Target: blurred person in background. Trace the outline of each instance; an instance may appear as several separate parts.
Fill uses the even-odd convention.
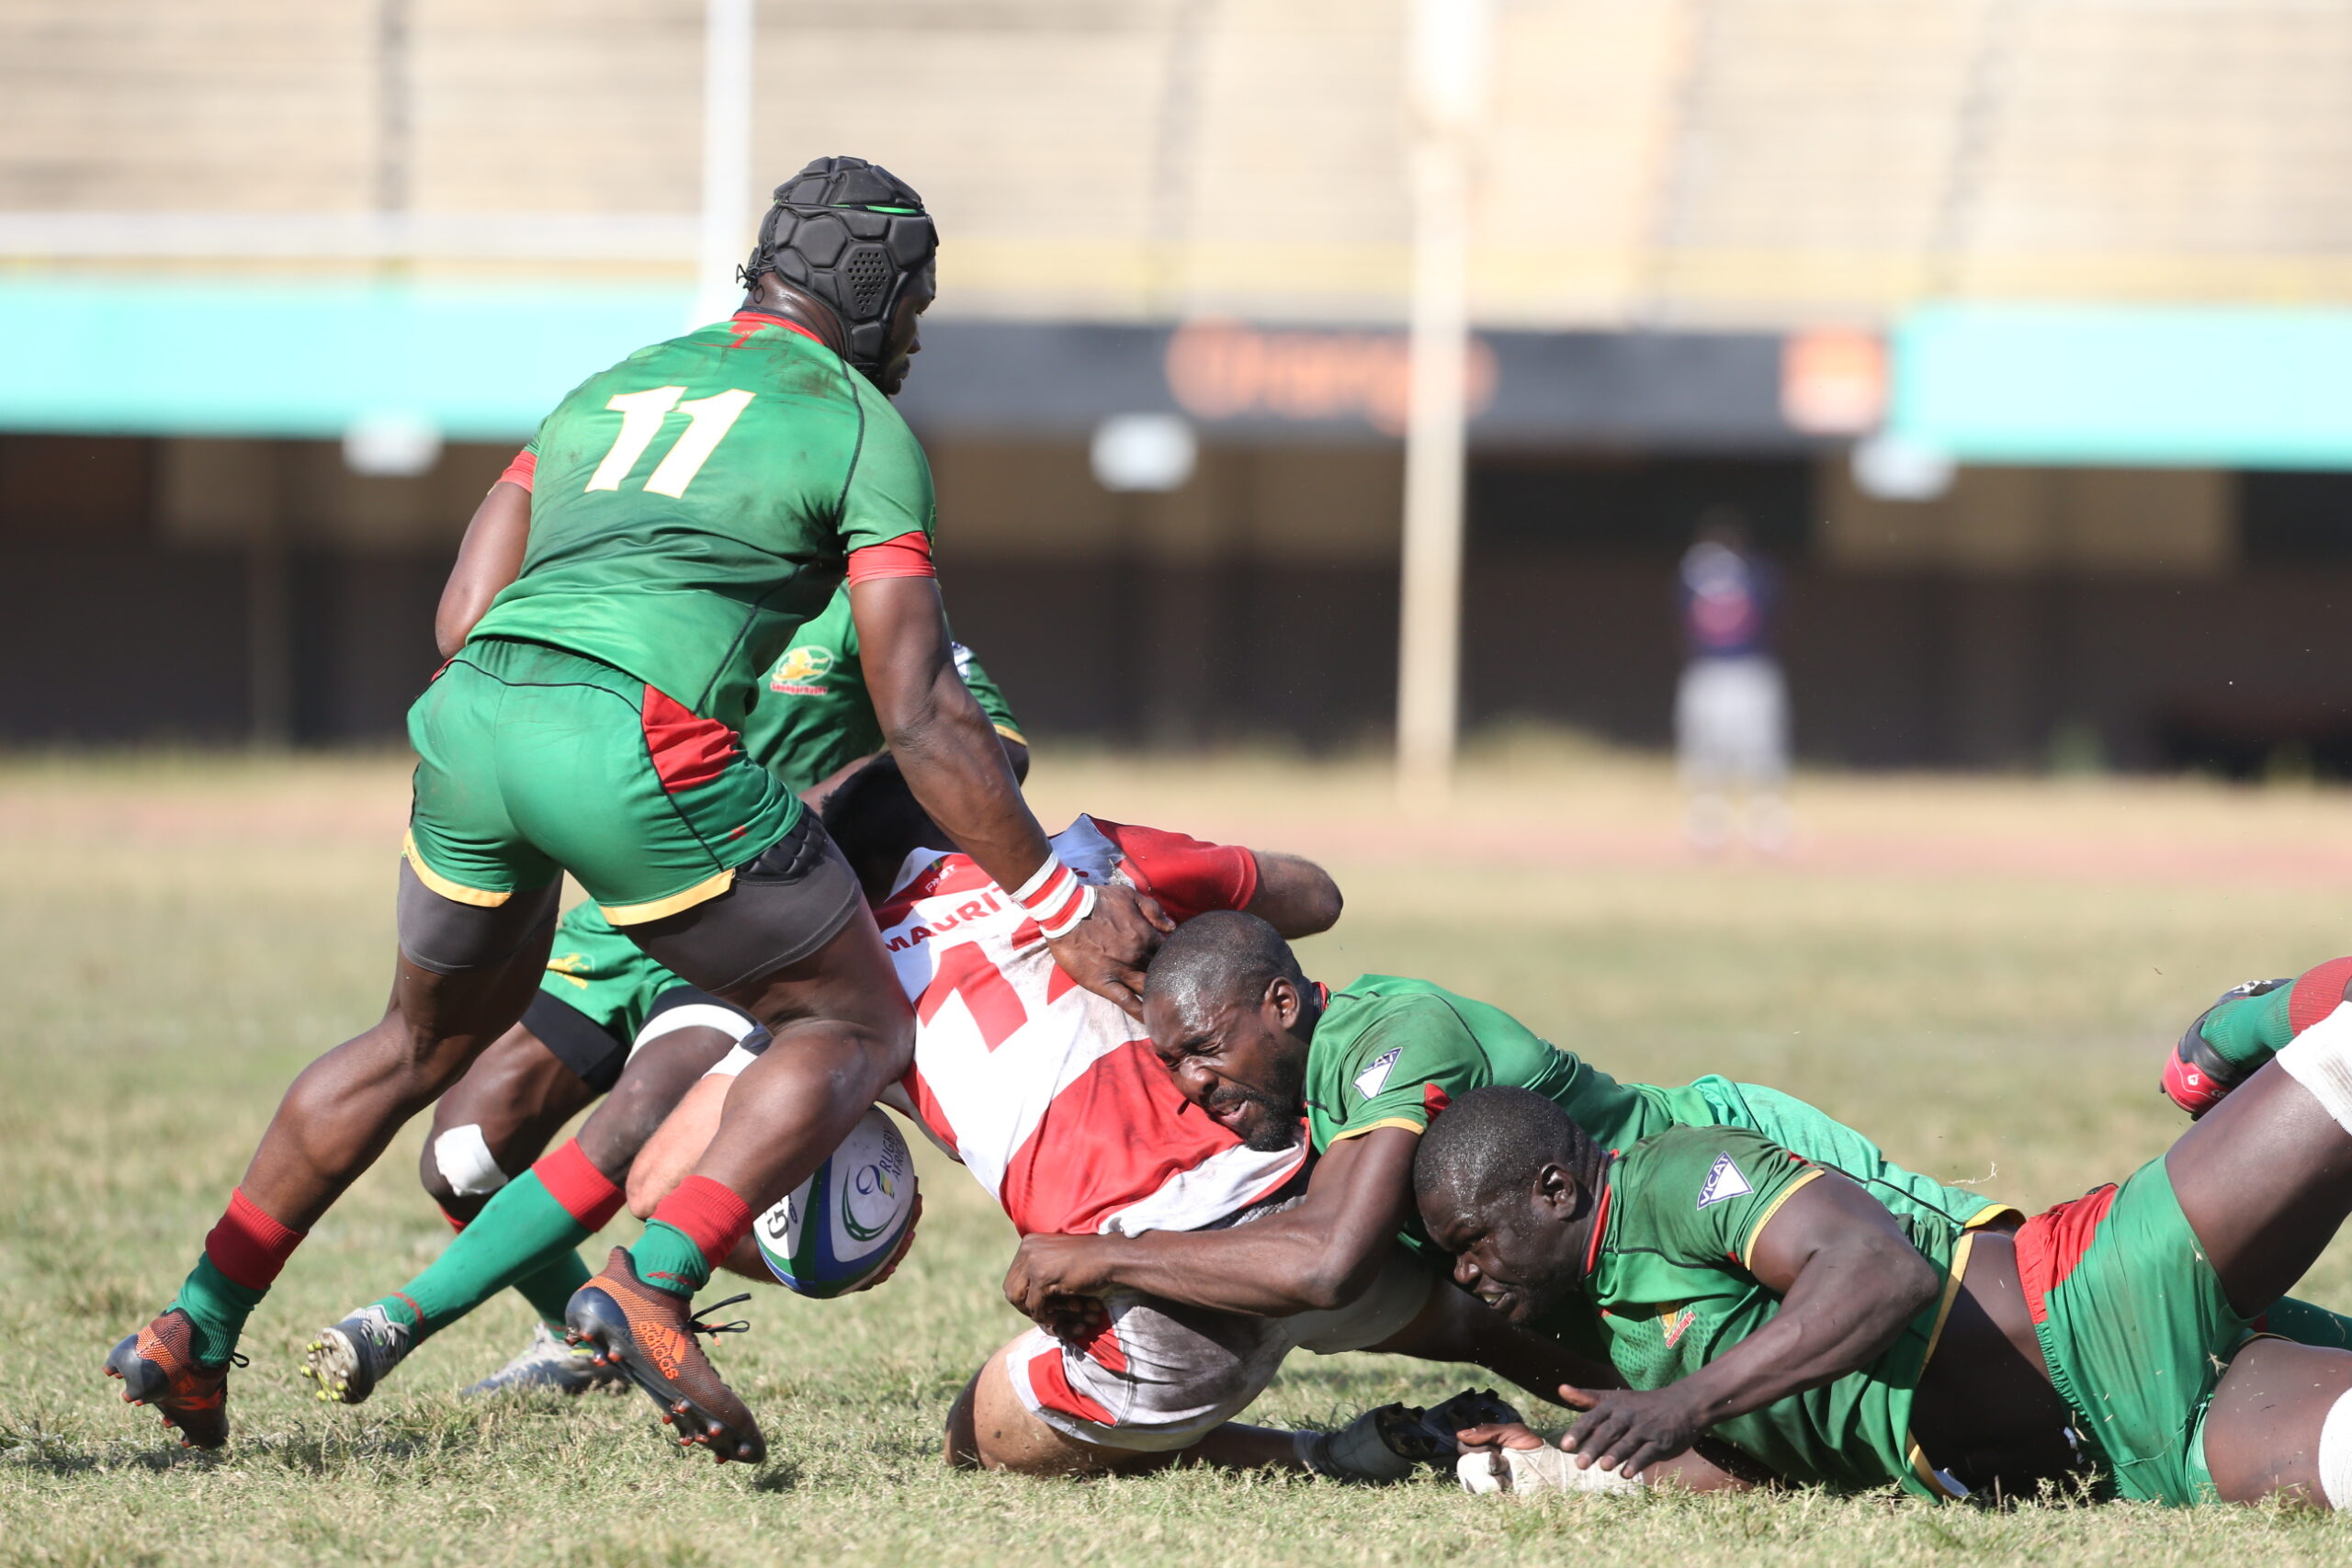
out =
[[[1741,829],[1758,850],[1780,853],[1790,842],[1791,822],[1784,793],[1789,766],[1789,717],[1785,680],[1771,648],[1778,577],[1769,562],[1750,552],[1745,521],[1731,508],[1716,507],[1702,515],[1695,541],[1680,560],[1676,591],[1688,649],[1674,715],[1679,769],[1687,795],[1685,828],[1691,845],[1703,852],[1720,851]]]

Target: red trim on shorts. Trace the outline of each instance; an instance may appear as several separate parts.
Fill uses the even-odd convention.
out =
[[[2323,964],[2305,972],[2294,982],[2290,998],[2290,1020],[2291,1032],[2298,1035],[2335,1010],[2345,1001],[2347,985],[2352,983],[2352,957],[2341,957]]]
[[[750,1206],[738,1195],[718,1181],[697,1175],[690,1176],[659,1204],[650,1220],[670,1225],[692,1240],[713,1268],[722,1263],[751,1231],[755,1217]]]
[[[530,1168],[548,1193],[578,1224],[592,1233],[601,1229],[616,1213],[624,1198],[624,1190],[593,1165],[573,1137],[536,1162]]]
[[[518,452],[500,476],[500,482],[514,483],[527,491],[533,489],[537,454],[526,448]]]
[[[735,312],[729,320],[739,330],[729,348],[738,348],[755,333],[765,328],[776,328],[796,333],[822,346],[827,346],[816,332],[799,323],[774,315],[747,310]]]
[[[849,552],[846,581],[851,585],[881,579],[915,577],[934,578],[938,575],[931,557],[930,537],[918,529],[882,543],[865,546]]]
[[[2047,1293],[2062,1285],[2086,1255],[2117,1195],[2118,1187],[2111,1183],[2030,1218],[2016,1235],[2015,1245],[2021,1285],[2031,1320],[2038,1325],[2047,1319]]]
[[[266,1213],[238,1189],[234,1190],[225,1213],[205,1239],[204,1252],[225,1277],[246,1290],[266,1291],[304,1236]]]
[[[699,716],[650,684],[644,690],[641,720],[647,749],[666,793],[673,795],[718,779],[739,753],[736,734],[717,720]]]
[[[1041,1405],[1059,1413],[1111,1428],[1118,1424],[1108,1409],[1074,1388],[1069,1382],[1064,1365],[1064,1351],[1058,1341],[1031,1359],[1028,1370],[1031,1387]]]

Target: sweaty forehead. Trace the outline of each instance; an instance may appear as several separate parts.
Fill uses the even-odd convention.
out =
[[[1222,1033],[1233,1010],[1224,999],[1206,996],[1194,987],[1181,985],[1153,992],[1144,1003],[1145,1022],[1155,1043],[1164,1046],[1212,1039]]]

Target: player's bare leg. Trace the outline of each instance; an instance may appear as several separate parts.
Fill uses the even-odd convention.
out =
[[[812,955],[748,983],[704,987],[764,1022],[774,1042],[738,1078],[729,1094],[717,1133],[691,1175],[656,1208],[645,1236],[633,1251],[616,1248],[605,1269],[575,1296],[567,1316],[576,1343],[594,1345],[602,1360],[620,1363],[679,1430],[681,1442],[708,1446],[718,1457],[758,1461],[765,1452],[757,1423],[701,1352],[688,1300],[747,1235],[752,1220],[808,1178],[842,1141],[887,1083],[902,1075],[912,1055],[913,1016],[877,931],[861,900],[844,924]],[[648,942],[648,949],[692,982],[694,955],[665,953]]]
[[[2352,1209],[2352,1028],[2340,1013],[2309,1029],[2193,1125],[2168,1152],[2165,1164],[2177,1201],[2235,1313],[2250,1319],[2287,1292],[2317,1258]],[[2239,1352],[2217,1391],[2206,1431],[2206,1463],[2224,1499],[2245,1502],[2284,1492],[2315,1505],[2352,1507],[2352,1353],[2258,1340]]]
[[[146,1327],[119,1343],[105,1363],[107,1375],[124,1381],[126,1401],[154,1405],[190,1446],[215,1448],[226,1441],[226,1371],[244,1321],[306,1232],[381,1154],[398,1129],[457,1079],[473,1057],[518,1021],[547,958],[556,913],[552,885],[487,909],[458,907],[423,888],[404,862],[401,870],[402,950],[398,958],[390,1007],[376,1026],[322,1055],[299,1075],[284,1098],[220,1224],[175,1302]]]
[[[484,1057],[506,1071],[483,1074],[481,1062],[443,1102],[460,1101],[457,1114],[489,1116],[492,1132],[520,1134],[493,1146],[478,1122],[458,1122],[457,1134],[472,1134],[471,1150],[435,1145],[426,1162],[455,1186],[470,1173],[480,1210],[437,1261],[395,1292],[346,1315],[311,1341],[304,1368],[323,1399],[359,1404],[424,1339],[513,1284],[540,1314],[543,1323],[523,1352],[469,1393],[489,1393],[526,1387],[573,1394],[613,1379],[558,1337],[570,1299],[590,1277],[575,1248],[618,1209],[621,1179],[644,1139],[675,1100],[735,1045],[735,1036],[717,1028],[687,1026],[659,1032],[631,1053],[617,1080],[574,1136],[552,1154],[532,1161],[549,1134],[547,1101],[497,1104],[492,1096],[553,1086],[555,1105],[567,1106],[595,1093],[525,1030],[512,1031]],[[528,1060],[528,1051],[553,1062],[567,1089]],[[467,1172],[467,1159],[490,1167],[486,1172]]]
[[[597,1093],[525,1025],[517,1023],[477,1056],[458,1082],[435,1102],[431,1128],[420,1159],[420,1183],[452,1222],[470,1221],[498,1189],[541,1156],[563,1126],[597,1099]]]

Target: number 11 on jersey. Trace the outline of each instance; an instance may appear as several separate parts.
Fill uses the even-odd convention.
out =
[[[718,445],[755,396],[752,391],[735,389],[681,402],[685,387],[667,386],[611,396],[605,407],[624,416],[616,441],[585,486],[586,491],[617,491],[673,410],[687,414],[691,423],[645,481],[644,490],[680,499]]]

